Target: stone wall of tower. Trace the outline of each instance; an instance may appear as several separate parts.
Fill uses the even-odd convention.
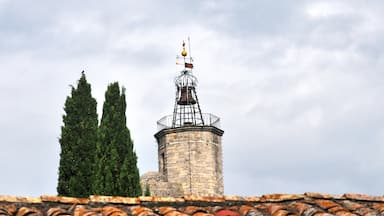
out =
[[[218,196],[223,195],[223,172],[222,149],[221,138],[223,131],[215,127],[209,126],[190,126],[188,127],[165,129],[159,132],[155,135],[158,141],[159,173],[165,177],[167,182],[181,184],[183,189],[184,194],[190,194],[206,196]]]

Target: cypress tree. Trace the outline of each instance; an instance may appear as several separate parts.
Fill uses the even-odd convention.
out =
[[[130,136],[130,132],[126,125],[126,106],[125,89],[123,88],[121,94],[119,84],[116,82],[109,85],[105,94],[105,101],[103,105],[103,112],[99,130],[96,157],[96,167],[95,178],[93,188],[95,194],[103,195],[124,196],[137,196],[141,195],[141,192],[139,172],[137,166],[137,157],[134,148],[133,142]]]
[[[87,82],[86,77],[83,71],[76,88],[72,86],[71,92],[71,96],[68,96],[65,102],[63,120],[64,125],[61,128],[61,135],[59,142],[61,147],[58,184],[57,189],[58,194],[63,196],[86,197],[92,194],[92,180],[94,164],[94,157],[97,139],[98,122],[97,109],[97,103],[91,94],[91,85]]]
[[[145,196],[151,196],[150,188],[148,184],[146,184],[144,195]]]

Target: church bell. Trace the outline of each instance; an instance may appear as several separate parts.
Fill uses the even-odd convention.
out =
[[[180,88],[180,97],[178,101],[177,102],[178,105],[192,105],[196,104],[196,100],[194,98],[192,94],[192,90],[194,90],[194,87],[190,86],[184,86]]]

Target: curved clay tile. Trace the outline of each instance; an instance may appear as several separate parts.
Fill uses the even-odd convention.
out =
[[[375,210],[379,212],[379,214],[384,215],[384,204],[382,203],[373,203],[372,206]]]
[[[40,211],[35,208],[33,208],[21,207],[18,211],[16,215],[17,216],[41,216],[43,215]]]
[[[255,209],[252,209],[248,211],[245,216],[264,216],[263,213],[262,213],[259,211]]]
[[[47,216],[70,216],[71,214],[72,213],[68,213],[70,212],[66,210],[61,208],[50,208],[47,212]]]
[[[340,205],[330,200],[327,200],[321,199],[319,200],[315,200],[315,203],[321,208],[325,210],[331,209],[331,208],[340,206]]]
[[[333,216],[333,215],[326,213],[325,212],[314,207],[312,207],[310,208],[305,210],[302,214],[302,215],[307,216]]]
[[[144,207],[139,206],[135,206],[135,207],[130,208],[130,213],[134,216],[144,216],[155,215],[151,209]]]
[[[84,208],[85,207],[76,207],[74,214],[74,215],[79,216],[99,216],[102,209],[92,209],[92,210]]]
[[[250,210],[254,210],[256,209],[252,206],[246,205],[242,205],[239,209],[239,213],[243,216],[247,215],[247,214]]]
[[[272,213],[272,216],[286,216],[290,213],[288,211],[284,210],[280,210],[276,211],[273,215]]]
[[[301,202],[296,202],[292,203],[288,205],[288,209],[289,209],[298,214],[299,215],[303,215],[304,212],[311,208],[312,208],[312,206],[308,204]]]
[[[269,214],[273,215],[277,212],[281,210],[285,210],[285,206],[277,204],[271,204],[268,206],[268,210]]]
[[[258,210],[262,212],[268,211],[268,206],[265,204],[258,204],[254,205],[255,209]]]
[[[183,213],[176,210],[175,211],[171,211],[165,214],[165,216],[190,216],[187,214]]]
[[[329,209],[328,208],[328,213],[334,214],[335,215],[350,216],[358,216],[356,215],[351,213],[340,206],[337,206],[333,207]]]
[[[358,203],[347,200],[343,200],[342,202],[341,200],[342,205],[346,208],[351,211],[355,211],[359,209],[364,207],[364,206]]]
[[[223,206],[208,206],[204,208],[206,209],[208,213],[212,213],[214,214],[219,211],[225,209]]]
[[[104,207],[102,211],[103,215],[108,216],[127,216],[127,214],[122,210],[114,207],[108,206],[106,207]]]
[[[355,214],[345,211],[340,211],[334,214],[331,215],[342,216],[360,216],[356,214]]]
[[[182,212],[186,213],[187,214],[192,215],[198,212],[203,213],[208,213],[208,212],[205,208],[196,206],[187,206]]]
[[[239,216],[241,215],[237,212],[229,210],[223,209],[225,210],[221,210],[215,213],[217,214],[214,215],[219,216]]]
[[[14,215],[14,214],[16,211],[16,206],[14,205],[0,205],[0,215],[8,216],[9,214],[9,216]]]
[[[158,210],[160,214],[161,215],[165,215],[171,212],[175,211],[177,210],[173,207],[165,206],[164,207],[160,207]]]
[[[380,215],[377,212],[369,208],[361,208],[357,210],[353,213],[355,213],[359,215],[369,216],[373,216]]]
[[[192,215],[193,216],[213,216],[215,215],[203,212],[197,212]]]
[[[160,216],[152,211],[144,211],[137,216]]]

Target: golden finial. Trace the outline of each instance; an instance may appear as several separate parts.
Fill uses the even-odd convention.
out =
[[[187,51],[185,49],[185,43],[183,40],[183,45],[182,43],[183,49],[181,53],[182,56],[185,57],[187,56]]]

